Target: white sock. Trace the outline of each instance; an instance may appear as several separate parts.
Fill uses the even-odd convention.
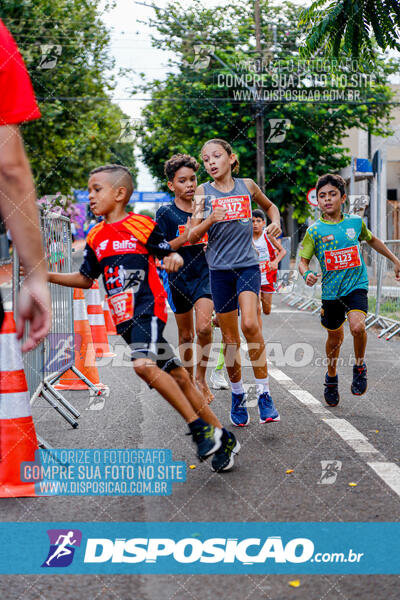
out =
[[[259,394],[270,391],[269,386],[269,375],[268,377],[261,379],[255,379],[255,381],[257,388],[257,393]]]
[[[236,394],[243,394],[244,392],[243,383],[242,379],[238,382],[230,382],[231,386],[232,392]]]

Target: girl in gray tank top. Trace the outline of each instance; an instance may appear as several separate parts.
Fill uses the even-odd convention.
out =
[[[258,265],[258,254],[252,242],[252,221],[251,216],[229,221],[214,223],[208,231],[208,243],[206,253],[208,265],[210,270],[229,269],[234,269]],[[225,200],[224,205],[229,202],[240,209],[239,203],[251,213],[251,194],[247,187],[244,179],[233,178],[234,186],[230,192],[223,192],[217,189],[209,182],[203,185],[205,197],[204,212],[207,217],[211,212],[217,200]]]
[[[232,406],[230,416],[232,424],[239,427],[248,425],[249,419],[242,379],[239,354],[240,340],[238,325],[238,307],[241,313],[241,329],[247,341],[257,387],[260,423],[279,421],[280,417],[270,395],[264,340],[259,325],[257,315],[259,307],[260,275],[258,255],[252,242],[251,200],[255,201],[267,214],[272,223],[267,227],[267,234],[276,236],[280,234],[280,216],[278,208],[267,198],[253,180],[233,178],[232,174],[238,172],[239,162],[227,141],[213,138],[204,144],[201,153],[205,168],[213,180],[197,188],[195,195],[195,206],[188,240],[194,244],[207,232],[208,238],[206,257],[210,270],[211,292],[224,342],[225,362],[232,388]]]

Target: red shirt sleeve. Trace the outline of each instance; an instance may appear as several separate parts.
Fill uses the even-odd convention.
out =
[[[16,124],[40,118],[40,112],[34,94],[32,85],[22,57],[13,38],[8,30],[0,18],[0,126],[11,124]]]

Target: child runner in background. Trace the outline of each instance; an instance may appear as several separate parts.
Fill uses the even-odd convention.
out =
[[[269,236],[266,232],[266,222],[264,213],[260,209],[256,209],[252,212],[253,232],[253,241],[259,256],[259,263],[261,275],[261,303],[264,314],[269,315],[271,311],[272,299],[272,295],[275,291],[275,285],[277,280],[278,264],[286,254],[286,251],[278,240],[274,236]],[[259,308],[259,319],[261,330],[262,328],[261,312]]]
[[[164,169],[169,189],[174,192],[175,197],[171,204],[160,207],[156,215],[156,221],[170,245],[184,260],[184,266],[177,272],[168,273],[169,286],[174,307],[174,313],[178,328],[180,356],[190,375],[205,398],[210,402],[214,398],[208,386],[206,379],[207,362],[212,340],[212,330],[211,321],[213,310],[209,279],[209,271],[204,251],[204,240],[200,240],[193,246],[188,241],[188,228],[193,208],[192,203],[197,184],[196,173],[200,166],[194,157],[184,154],[176,154],[166,161]],[[197,354],[195,380],[193,364],[193,344],[196,335],[197,348],[202,350]]]
[[[240,363],[240,339],[238,323],[238,306],[241,314],[241,328],[249,347],[249,353],[258,390],[258,404],[260,423],[276,421],[280,419],[270,394],[264,341],[258,320],[258,309],[261,277],[257,252],[252,242],[253,232],[251,209],[251,200],[257,202],[266,212],[272,222],[266,230],[269,235],[280,235],[280,217],[278,208],[265,196],[253,180],[233,178],[232,173],[238,173],[239,162],[229,143],[220,139],[212,139],[204,144],[201,153],[205,168],[213,180],[198,187],[196,191],[196,209],[192,219],[189,240],[194,243],[208,231],[208,241],[206,256],[210,271],[211,292],[224,344],[225,362],[232,388],[231,422],[236,426],[247,426],[249,421]]]
[[[319,277],[308,269],[311,258],[315,254],[320,264],[322,272],[322,296],[321,323],[327,330],[326,352],[328,360],[328,371],[325,377],[325,388],[324,395],[326,403],[331,406],[336,406],[340,399],[336,369],[341,346],[344,336],[343,325],[347,317],[354,344],[355,361],[351,391],[355,395],[363,395],[367,389],[367,368],[364,360],[367,338],[365,319],[368,312],[368,278],[365,264],[360,251],[360,242],[364,240],[375,250],[393,262],[396,278],[400,280],[400,262],[386,246],[368,230],[360,216],[342,213],[343,205],[346,199],[344,180],[339,175],[325,174],[319,178],[316,187],[318,205],[322,213],[320,218],[308,228],[302,244],[300,255],[299,271],[309,286],[315,285]]]
[[[88,182],[90,207],[94,214],[103,216],[104,220],[93,228],[87,237],[83,263],[79,272],[67,274],[48,273],[48,281],[69,287],[90,288],[94,280],[102,274],[111,312],[118,332],[131,348],[133,367],[137,375],[158,392],[186,421],[197,448],[197,455],[201,461],[213,454],[212,468],[216,471],[228,470],[233,466],[234,456],[240,448],[233,435],[224,430],[200,392],[193,384],[186,369],[182,367],[173,350],[163,336],[167,316],[164,290],[156,270],[154,257],[163,258],[163,268],[170,272],[175,272],[183,266],[183,260],[165,240],[157,224],[150,217],[124,212],[133,190],[132,178],[128,169],[120,165],[107,165],[93,169]]]

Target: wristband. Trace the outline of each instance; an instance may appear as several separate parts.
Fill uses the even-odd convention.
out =
[[[307,278],[310,273],[312,274],[313,272],[311,270],[307,270],[303,275],[303,278],[305,282]]]

